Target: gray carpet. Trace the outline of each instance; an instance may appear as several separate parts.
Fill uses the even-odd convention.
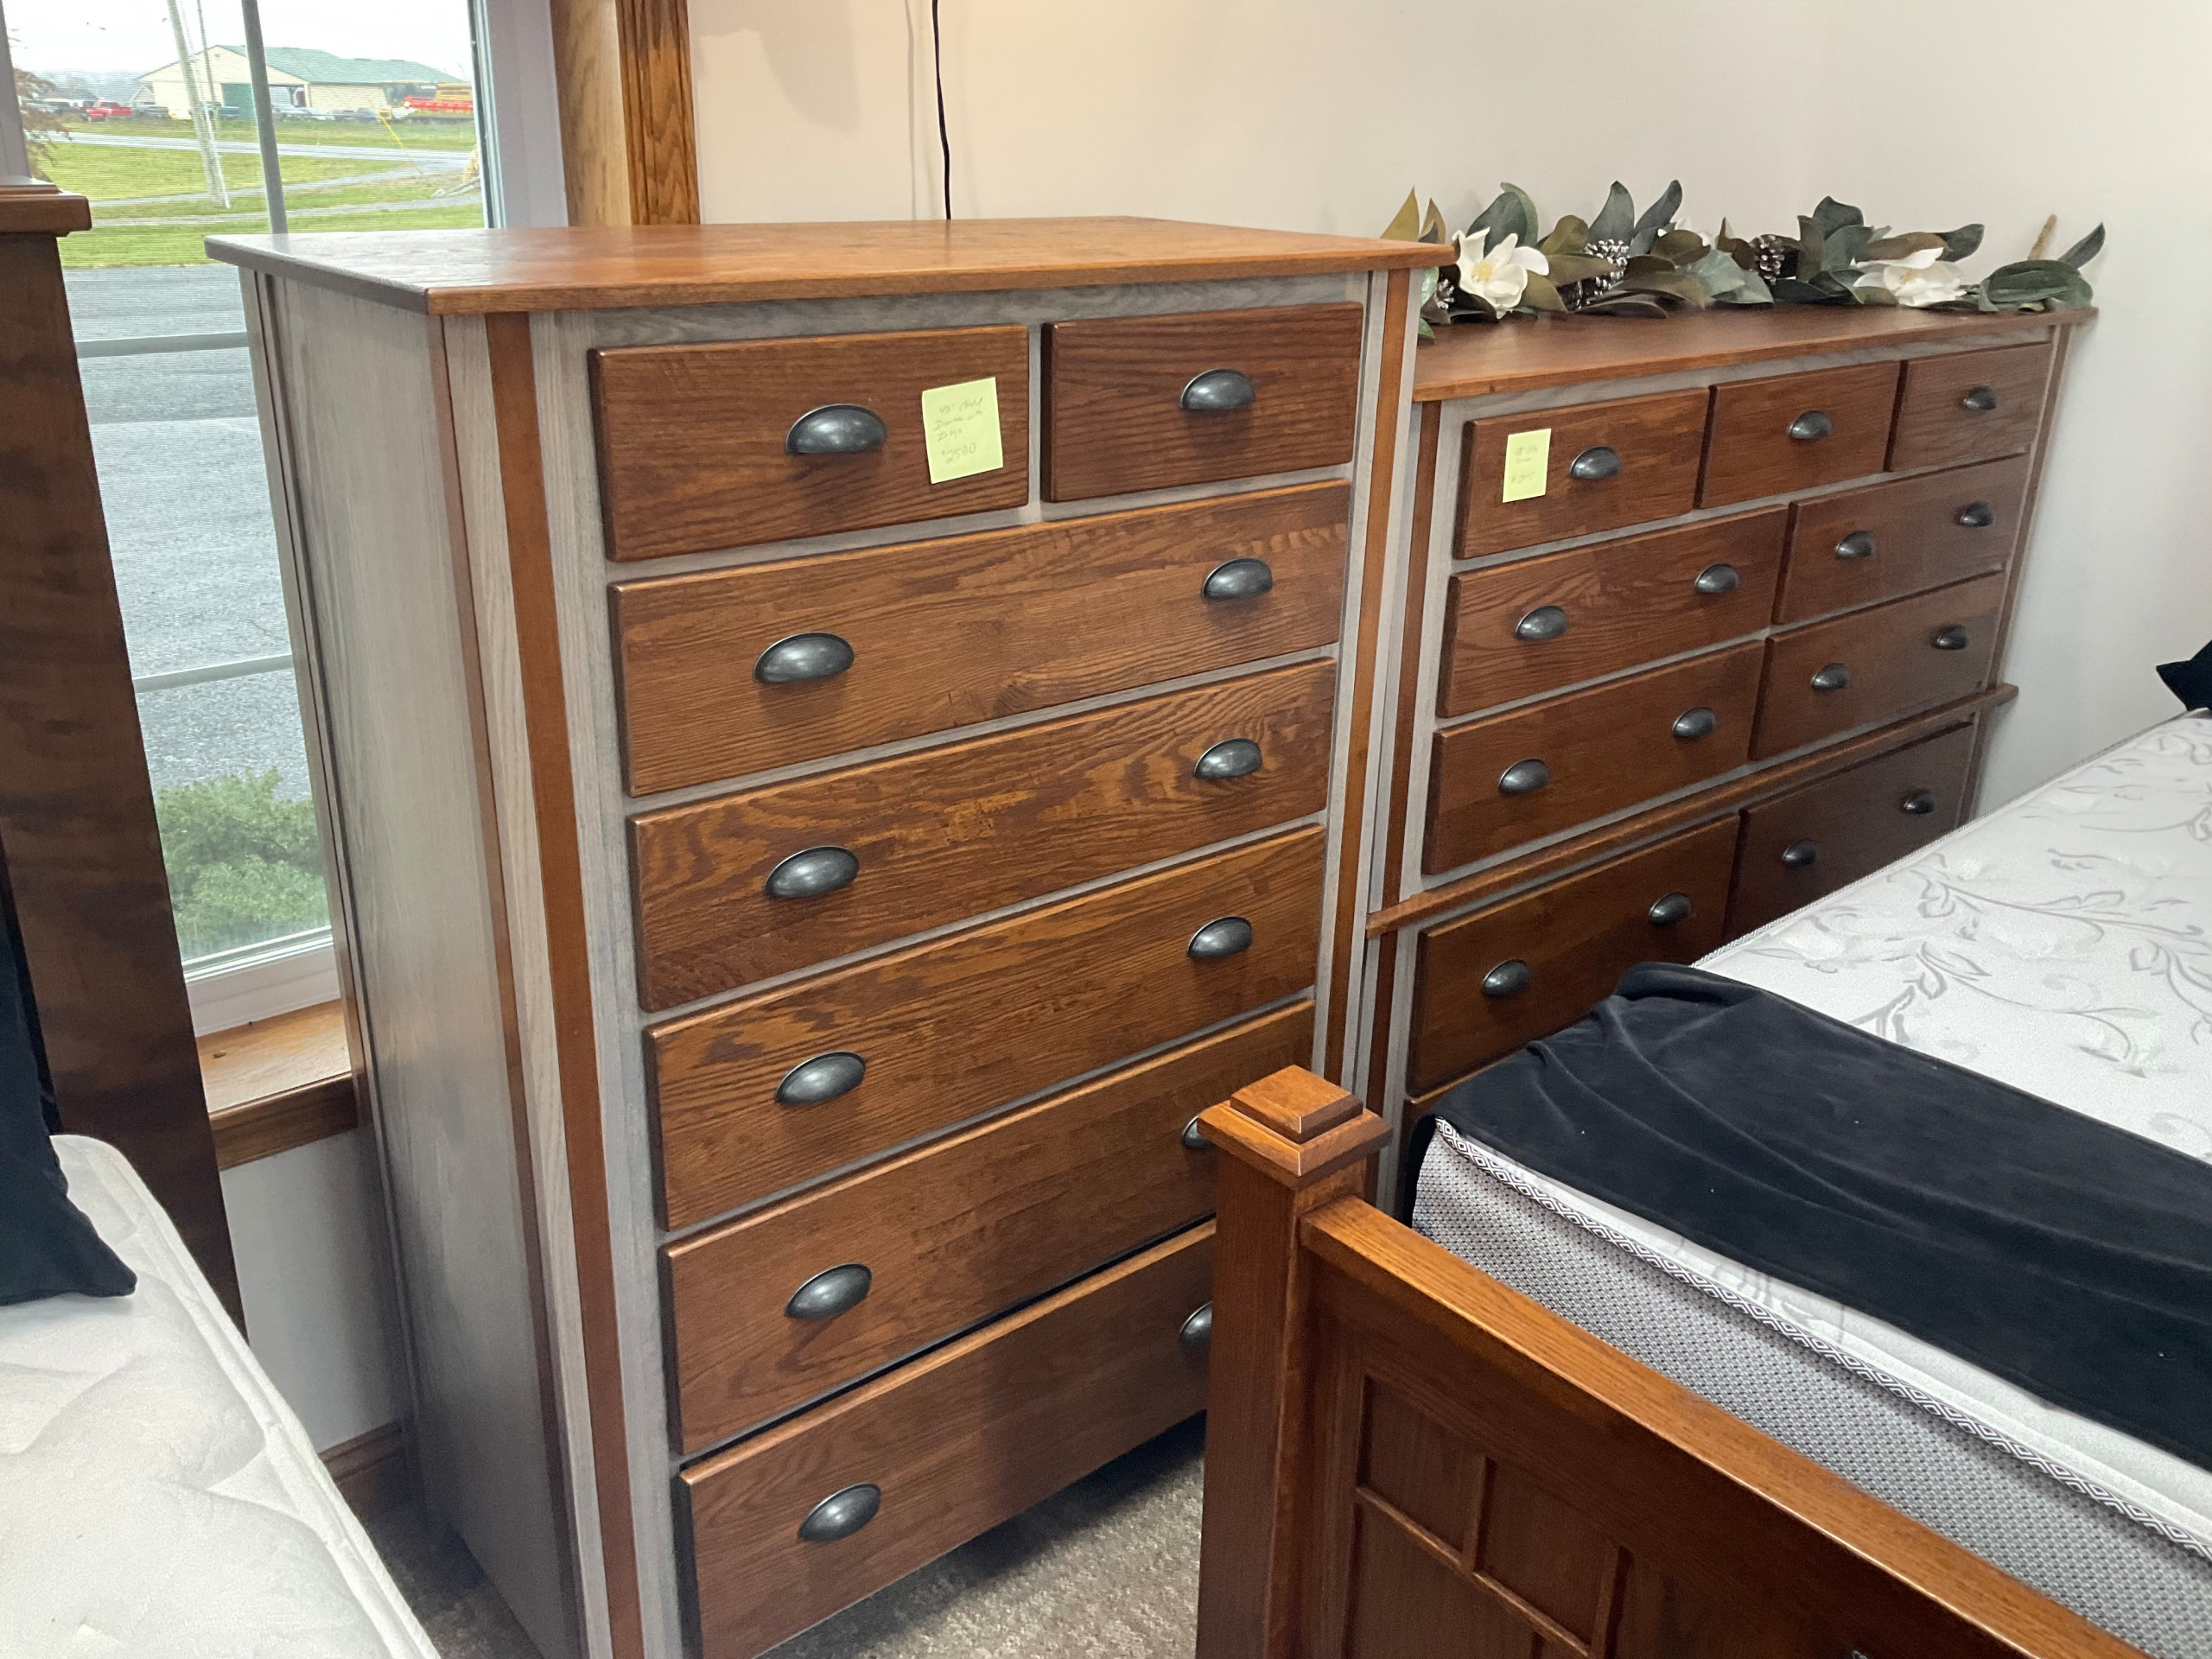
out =
[[[772,1650],[772,1659],[1188,1659],[1193,1650],[1202,1483],[1203,1421],[1194,1419]],[[416,1510],[381,1516],[369,1529],[401,1589],[445,1659],[538,1659],[528,1639],[456,1539],[433,1539]]]

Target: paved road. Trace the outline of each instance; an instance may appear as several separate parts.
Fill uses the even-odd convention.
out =
[[[323,157],[391,161],[401,156],[442,168],[457,170],[466,167],[470,150],[435,148],[399,147],[389,143],[379,146],[327,144],[280,144],[279,156],[309,158]],[[105,146],[198,151],[198,142],[190,139],[76,132],[72,143]],[[215,147],[219,154],[259,155],[257,143],[235,141],[219,141]]]
[[[236,350],[85,359],[81,366],[134,672],[142,676],[288,650],[274,536],[246,351]],[[276,766],[289,795],[305,796],[308,783],[294,683],[287,672],[148,693],[139,699],[155,786]],[[242,330],[244,320],[237,272],[227,266],[73,270],[66,276],[76,331],[84,339]]]

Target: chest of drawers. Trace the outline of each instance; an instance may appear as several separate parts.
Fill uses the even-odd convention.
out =
[[[747,1659],[1204,1407],[1213,1155],[1192,1121],[1245,1082],[1288,1064],[1346,1069],[1367,962],[1368,765],[1408,424],[1413,247],[1145,220],[231,240],[216,251],[244,268],[353,1018],[385,1167],[426,1487],[549,1656]]]
[[[1416,353],[1417,446],[1390,652],[1368,933],[1377,949],[1353,1089],[1380,1108],[1415,1114],[1482,1065],[1581,1016],[1637,960],[1689,960],[1870,872],[1953,826],[1971,808],[1985,722],[2013,693],[2001,678],[2005,626],[2069,333],[2082,315],[2001,317],[1827,308],[1683,316],[1640,327],[1614,322],[1450,328]],[[1509,447],[1544,452],[1542,488],[1506,499]]]

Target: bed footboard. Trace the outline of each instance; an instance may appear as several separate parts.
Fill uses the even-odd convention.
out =
[[[1216,1285],[1198,1644],[1198,1659],[1977,1659],[1980,1656],[2120,1659],[2138,1652],[1961,1548],[1482,1274],[1363,1202],[1365,1167],[1388,1129],[1349,1094],[1294,1068],[1254,1084],[1200,1119],[1219,1152]]]

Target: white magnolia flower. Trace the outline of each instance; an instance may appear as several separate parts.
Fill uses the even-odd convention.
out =
[[[1488,253],[1481,251],[1479,236],[1471,237],[1464,244],[1458,264],[1459,292],[1479,298],[1501,315],[1520,304],[1529,273],[1548,273],[1548,260],[1538,248],[1517,246],[1517,233],[1509,233]]]
[[[1920,250],[1897,259],[1874,261],[1860,264],[1855,288],[1885,289],[1901,307],[1924,307],[1957,300],[1965,296],[1967,283],[1956,265],[1940,259],[1941,248]]]

